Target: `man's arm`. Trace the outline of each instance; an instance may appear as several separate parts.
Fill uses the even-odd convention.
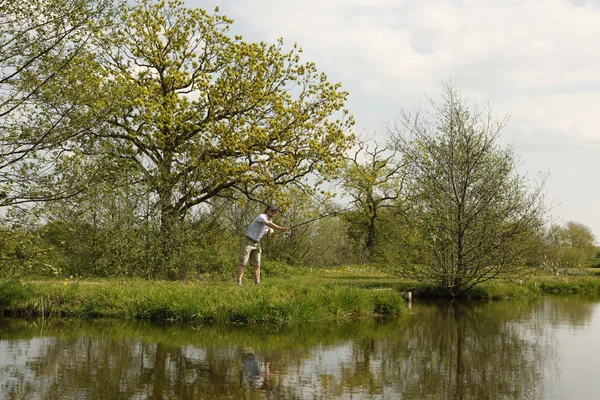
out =
[[[263,224],[275,230],[278,230],[282,232],[287,231],[287,228],[265,220],[264,222],[263,220]]]

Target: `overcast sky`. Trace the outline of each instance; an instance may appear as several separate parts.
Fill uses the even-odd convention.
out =
[[[521,172],[534,179],[539,172],[549,172],[546,187],[548,203],[554,202],[552,215],[558,223],[573,221],[586,224],[600,240],[600,178],[600,0],[287,0],[185,0],[187,7],[200,7],[211,11],[218,5],[222,13],[234,19],[232,33],[243,35],[245,40],[273,43],[281,36],[289,47],[296,42],[304,51],[303,61],[311,61],[334,82],[340,82],[350,95],[347,107],[357,120],[356,131],[368,130],[384,140],[384,124],[395,121],[401,109],[409,111],[425,104],[427,97],[439,98],[443,83],[452,80],[471,104],[490,105],[494,118],[510,117],[502,138],[507,143],[512,142],[523,161]]]

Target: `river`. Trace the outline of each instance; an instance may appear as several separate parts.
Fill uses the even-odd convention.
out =
[[[390,399],[563,399],[590,400],[600,398],[600,302],[598,298],[571,296],[567,297],[547,297],[532,301],[511,301],[478,303],[440,302],[413,302],[409,317],[379,321],[370,320],[339,324],[317,324],[293,328],[251,327],[159,326],[151,323],[104,320],[74,320],[54,318],[36,320],[0,319],[0,399]]]

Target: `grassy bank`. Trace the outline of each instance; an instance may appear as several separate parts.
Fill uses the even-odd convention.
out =
[[[251,325],[256,324],[290,325],[310,322],[343,321],[387,315],[402,315],[407,309],[401,293],[411,291],[415,299],[441,297],[448,294],[429,286],[387,275],[371,267],[343,267],[339,268],[288,270],[266,276],[263,285],[257,286],[248,282],[239,288],[231,280],[223,281],[215,280],[180,282],[133,280],[77,280],[67,279],[63,281],[37,280],[14,280],[0,281],[0,312],[5,315],[33,317],[46,316],[61,316],[91,318],[103,317],[130,320],[134,319],[178,323]],[[469,295],[470,299],[493,300],[531,298],[547,294],[583,294],[598,295],[600,291],[600,278],[596,275],[582,276],[537,276],[513,282],[492,281],[476,286]]]
[[[574,270],[572,275],[546,275],[534,274],[527,278],[509,281],[503,280],[495,280],[486,282],[474,287],[467,297],[474,300],[500,300],[538,297],[547,294],[600,294],[600,276],[598,269],[587,269],[585,275],[581,274],[582,270]],[[448,293],[432,286],[388,275],[379,271],[373,267],[344,267],[340,268],[316,269],[308,269],[293,275],[293,279],[303,282],[331,285],[331,284],[363,288],[387,288],[400,292],[412,292],[414,298],[432,298],[447,297]]]
[[[293,280],[275,280],[266,285],[246,285],[239,287],[229,282],[171,282],[132,280],[125,281],[111,280],[77,281],[68,280],[63,282],[42,281],[34,282],[7,281],[0,283],[0,307],[5,315],[30,316],[104,317],[124,319],[137,319],[178,323],[261,324],[294,324],[315,321],[329,321],[388,315],[400,315],[405,312],[406,306],[400,294],[392,290],[371,289],[341,285],[321,285]]]

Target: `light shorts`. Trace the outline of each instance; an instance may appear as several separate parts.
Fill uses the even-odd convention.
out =
[[[241,242],[240,252],[238,262],[239,265],[246,265],[249,261],[251,266],[257,267],[260,266],[261,254],[261,248],[260,243],[253,240],[246,235]]]

